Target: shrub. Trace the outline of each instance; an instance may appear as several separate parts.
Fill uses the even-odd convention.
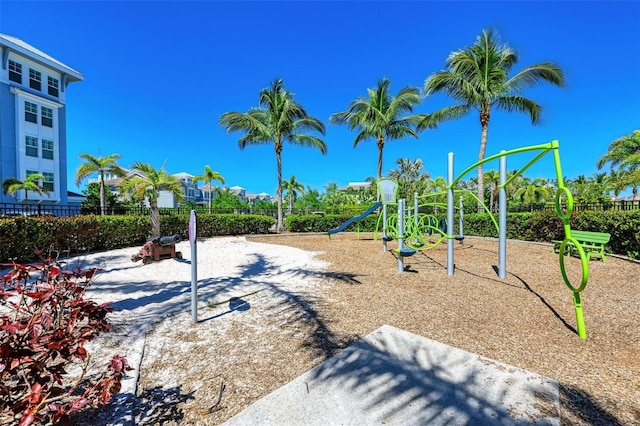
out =
[[[68,422],[69,414],[80,410],[89,405],[98,406],[106,403],[119,392],[122,374],[130,368],[123,357],[115,355],[101,378],[95,384],[82,380],[87,369],[89,358],[84,345],[102,333],[111,330],[105,316],[113,309],[106,304],[99,305],[83,298],[96,270],[63,270],[60,263],[48,257],[36,265],[11,264],[12,268],[3,278],[4,283],[0,291],[0,303],[2,326],[0,333],[0,414],[2,422],[14,422],[24,426],[34,423],[45,424]],[[81,374],[72,380],[66,371],[78,363],[82,365]],[[38,277],[32,282],[28,281],[34,272]]]

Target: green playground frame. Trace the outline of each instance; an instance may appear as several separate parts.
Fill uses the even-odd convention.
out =
[[[429,218],[429,223],[425,224],[424,219],[430,215],[424,215],[420,218],[415,218],[413,223],[403,213],[401,218],[391,215],[387,220],[386,211],[383,219],[381,214],[376,225],[375,236],[376,240],[381,218],[383,222],[383,228],[386,236],[386,231],[390,230],[403,237],[409,246],[418,250],[425,250],[435,247],[442,241],[447,240],[448,248],[448,255],[447,266],[449,275],[453,275],[453,240],[457,238],[454,234],[454,196],[461,191],[454,188],[464,176],[482,164],[499,159],[501,176],[500,182],[498,186],[500,199],[499,222],[491,215],[490,216],[499,233],[499,272],[500,278],[505,278],[506,264],[506,193],[505,188],[514,180],[547,154],[552,151],[558,185],[555,197],[555,212],[562,221],[565,237],[560,246],[559,255],[559,267],[565,285],[572,291],[577,325],[577,333],[581,339],[586,339],[587,335],[582,306],[582,300],[580,294],[586,287],[589,275],[588,258],[582,246],[572,235],[570,220],[574,204],[572,194],[564,184],[559,149],[559,143],[556,139],[548,143],[529,146],[508,150],[504,150],[497,154],[485,158],[467,167],[454,180],[453,175],[453,153],[449,153],[447,188],[447,228],[446,232],[439,226],[433,224]],[[575,247],[581,262],[582,277],[579,286],[572,285],[566,271],[564,260],[567,243]],[[540,151],[525,166],[518,170],[512,177],[506,178],[506,157],[525,152]],[[416,239],[417,235],[425,231],[439,234],[437,241],[427,244],[423,242],[412,247],[412,239]],[[485,210],[489,212],[487,206],[472,192],[468,191]],[[394,219],[398,225],[410,223],[408,229],[394,229],[395,224]],[[428,194],[434,196],[443,192]]]

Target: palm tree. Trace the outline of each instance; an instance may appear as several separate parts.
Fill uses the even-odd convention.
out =
[[[78,158],[87,161],[81,164],[76,171],[75,184],[79,187],[80,182],[92,174],[97,172],[99,176],[100,190],[100,207],[101,215],[106,214],[106,200],[104,178],[105,180],[105,173],[111,173],[119,177],[124,176],[125,171],[115,163],[120,158],[120,154],[114,154],[104,157],[96,157],[87,153],[81,153]]]
[[[492,108],[509,112],[520,112],[529,114],[532,124],[536,124],[540,121],[541,106],[535,102],[520,95],[524,89],[545,82],[560,86],[564,84],[564,73],[556,63],[547,62],[528,66],[510,77],[509,74],[518,60],[517,53],[507,45],[501,45],[498,38],[491,29],[484,29],[475,44],[462,50],[452,52],[445,62],[447,69],[434,73],[427,78],[424,85],[424,91],[426,95],[443,92],[460,103],[439,110],[424,118],[417,129],[432,127],[442,122],[463,117],[473,110],[478,110],[481,127],[481,135],[478,161],[483,161],[485,154],[489,124]],[[478,164],[478,182],[477,192],[479,200],[484,200],[484,190],[482,164]]]
[[[392,96],[389,91],[390,81],[387,77],[379,80],[375,89],[368,89],[368,98],[359,98],[350,103],[346,111],[336,113],[331,116],[329,122],[337,124],[347,124],[350,130],[357,130],[358,133],[354,141],[354,149],[360,142],[370,139],[375,139],[378,149],[377,179],[382,178],[383,158],[383,149],[386,141],[403,138],[409,136],[418,137],[414,127],[422,116],[418,115],[402,115],[413,112],[413,107],[420,102],[419,88],[406,86],[401,89],[396,96]]]
[[[533,211],[533,204],[538,204],[546,201],[550,196],[550,192],[548,188],[546,179],[538,178],[523,186],[521,186],[514,192],[514,197],[522,202],[523,204],[531,206],[531,211]]]
[[[401,194],[400,194],[399,198],[404,198],[408,200],[412,200],[415,192],[421,193],[423,192],[430,177],[429,173],[422,173],[424,167],[424,163],[419,157],[412,160],[408,158],[401,158],[396,161],[398,169],[391,170],[388,174],[390,178],[394,179],[399,185]]]
[[[208,186],[208,193],[209,197],[208,204],[208,213],[211,214],[212,196],[212,187],[211,182],[215,180],[221,182],[219,183],[225,184],[224,177],[218,172],[211,169],[209,165],[206,165],[203,174],[195,176],[191,179],[194,184],[201,180]]]
[[[247,113],[229,112],[222,115],[219,121],[220,125],[226,126],[228,132],[245,132],[238,142],[241,149],[249,145],[259,145],[273,143],[276,155],[277,165],[277,191],[278,215],[276,228],[278,232],[284,230],[283,221],[282,192],[282,168],[281,157],[284,141],[296,145],[306,147],[316,148],[324,155],[327,151],[327,147],[324,141],[315,136],[303,134],[307,131],[316,131],[325,135],[325,126],[321,121],[308,115],[305,109],[293,100],[293,93],[287,92],[281,79],[275,79],[269,87],[261,90],[259,98],[259,107],[250,109]]]
[[[443,176],[439,176],[434,179],[430,179],[426,184],[425,191],[428,193],[439,193],[443,192],[447,190],[447,181]],[[433,195],[434,210],[434,214],[437,214],[438,210],[437,204],[441,201],[440,200],[446,197],[443,195]]]
[[[15,197],[18,191],[25,190],[25,203],[28,203],[28,193],[29,191],[37,193],[41,195],[45,194],[49,197],[49,191],[43,188],[38,182],[44,181],[44,175],[37,173],[33,173],[28,175],[24,181],[22,181],[16,178],[7,178],[2,183],[2,190],[5,195],[8,193]]]
[[[499,178],[500,178],[498,170],[490,170],[484,173],[484,178],[489,186],[490,184],[490,189],[489,208],[491,212],[495,212],[497,210],[494,205],[495,198],[498,193]]]
[[[608,152],[598,159],[596,164],[599,170],[606,164],[610,164],[611,169],[617,168],[623,175],[619,177],[619,181],[625,183],[625,187],[632,187],[634,199],[634,201],[638,193],[638,186],[640,186],[639,172],[640,168],[640,130],[634,130],[631,134],[623,136],[613,141],[608,148]]]
[[[296,199],[297,199],[298,193],[304,194],[304,186],[297,180],[295,176],[291,176],[290,179],[283,184],[283,190],[287,191],[288,205],[288,214],[291,214],[293,209],[293,205]]]
[[[128,194],[141,201],[147,200],[150,207],[150,220],[152,235],[154,237],[160,237],[160,224],[158,202],[159,192],[163,190],[171,192],[180,203],[184,198],[182,187],[179,179],[164,170],[164,166],[157,170],[148,163],[140,162],[136,162],[132,167],[139,174],[132,174],[124,178],[120,184],[120,191],[124,194]]]

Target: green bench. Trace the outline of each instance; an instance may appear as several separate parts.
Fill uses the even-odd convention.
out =
[[[605,259],[605,245],[610,241],[610,234],[606,233],[589,231],[571,230],[571,236],[579,242],[587,256],[587,260],[589,260],[593,257],[599,257],[604,263]],[[565,248],[565,251],[568,251],[567,255],[573,255],[578,254],[577,248],[569,242]],[[562,241],[557,240],[553,240],[554,246],[554,252],[558,254]]]

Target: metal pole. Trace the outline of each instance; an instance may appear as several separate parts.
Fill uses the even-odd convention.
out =
[[[387,252],[387,204],[383,204],[383,252]]]
[[[450,237],[453,233],[454,209],[454,199],[452,186],[454,178],[454,155],[451,151],[449,154],[448,152],[447,181],[447,232]],[[454,276],[454,264],[453,241],[451,238],[447,238],[447,270],[448,276]]]
[[[506,246],[507,224],[506,218],[507,212],[507,202],[505,185],[507,178],[507,160],[506,155],[500,156],[499,165],[499,258],[498,262],[499,266],[499,278],[504,279],[506,276]],[[503,149],[501,153],[505,152]]]
[[[459,202],[459,207],[460,205],[459,212],[459,234],[460,238],[464,237],[463,225],[464,215],[463,206],[463,202],[462,197],[460,197]],[[463,240],[461,239],[460,240],[460,244],[462,244]]]
[[[398,259],[398,272],[403,272],[404,270],[403,260],[403,256],[401,255],[403,247],[404,231],[404,214],[405,200],[401,198],[398,202],[398,219],[397,223],[398,229],[398,251],[397,255]]]
[[[191,303],[192,323],[194,324],[198,322],[197,315],[197,292],[198,288],[197,283],[197,233],[196,214],[195,210],[191,210],[189,225],[189,237],[191,248]]]

